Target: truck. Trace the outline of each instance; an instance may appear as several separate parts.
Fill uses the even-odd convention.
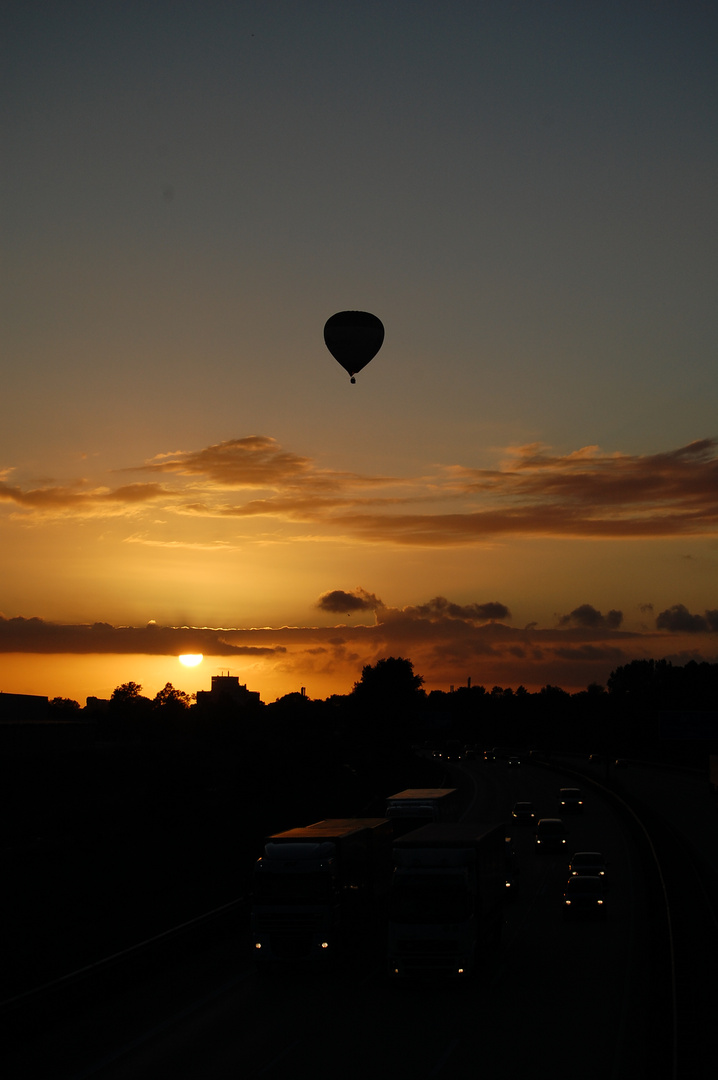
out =
[[[395,837],[404,834],[424,825],[440,821],[448,821],[457,818],[459,813],[458,790],[454,788],[413,788],[404,790],[388,797],[385,812],[386,816],[392,823]]]
[[[466,978],[485,963],[500,944],[506,883],[504,859],[505,833],[503,824],[478,824],[466,822],[437,822],[422,827],[397,839],[394,845],[394,866],[389,897],[387,938],[388,970],[390,979],[426,977]]]
[[[392,871],[392,827],[388,819],[382,818],[324,819],[311,825],[288,830],[265,837],[262,856],[255,862],[251,917],[251,932],[255,955],[259,963],[325,963],[341,954],[348,940],[358,938],[370,926],[387,894]]]

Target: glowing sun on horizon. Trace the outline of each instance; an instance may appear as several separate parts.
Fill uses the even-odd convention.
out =
[[[184,654],[179,656],[180,663],[188,667],[194,667],[200,664],[203,659],[203,654]]]

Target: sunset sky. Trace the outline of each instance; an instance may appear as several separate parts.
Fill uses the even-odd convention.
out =
[[[428,690],[466,683],[580,690],[636,657],[718,661],[718,291],[717,287],[718,7],[703,0],[486,1],[476,0],[195,0],[99,2],[8,0],[0,10],[2,286],[0,423],[0,691],[86,699],[134,679],[151,697],[168,681],[186,692],[209,688],[212,674],[230,671],[266,702],[303,686],[313,699],[349,692],[364,666],[388,655],[409,657]],[[383,349],[352,384],[322,342],[324,321],[343,308],[373,311],[386,327]],[[183,669],[177,656],[203,652],[202,665]]]

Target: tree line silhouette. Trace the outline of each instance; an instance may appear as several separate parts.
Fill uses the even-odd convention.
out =
[[[300,693],[289,693],[270,704],[221,702],[196,704],[194,698],[168,683],[151,699],[142,695],[142,686],[132,681],[116,687],[106,708],[89,705],[83,711],[75,701],[55,697],[50,704],[50,714],[57,719],[93,719],[99,736],[120,741],[192,740],[248,743],[250,749],[281,754],[284,739],[297,751],[303,746],[315,754],[326,739],[341,749],[343,756],[378,756],[391,760],[408,746],[448,740],[483,747],[497,743],[548,750],[560,748],[662,758],[676,756],[690,759],[695,748],[678,745],[679,739],[667,740],[662,719],[667,713],[715,712],[718,695],[718,664],[692,661],[680,667],[666,659],[635,660],[612,671],[605,687],[594,682],[581,692],[570,693],[557,686],[546,685],[538,691],[468,684],[449,691],[424,692],[422,676],[415,673],[411,660],[392,656],[365,667],[350,693],[316,701]],[[297,725],[304,736],[297,745]]]

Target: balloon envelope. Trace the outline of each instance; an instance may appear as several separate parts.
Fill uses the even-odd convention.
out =
[[[384,328],[380,319],[371,313],[360,311],[341,311],[328,318],[324,328],[324,338],[326,346],[337,361],[352,376],[368,364],[380,349],[384,339]]]

